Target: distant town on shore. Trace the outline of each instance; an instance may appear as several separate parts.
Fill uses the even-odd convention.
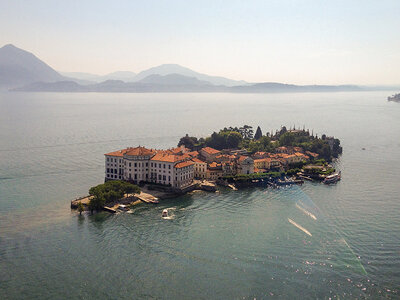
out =
[[[388,101],[400,102],[400,93],[396,94],[393,95],[388,97]]]

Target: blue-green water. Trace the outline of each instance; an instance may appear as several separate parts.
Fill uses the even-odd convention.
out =
[[[273,94],[264,95],[208,94],[111,94],[1,93],[0,101],[0,299],[82,299],[151,298],[174,299],[264,299],[268,298],[295,299],[317,298],[321,299],[386,298],[400,298],[400,104],[385,101],[388,92]],[[86,215],[81,217],[69,208],[69,200],[86,193],[89,187],[104,180],[104,153],[127,146],[143,145],[160,148],[175,146],[180,136],[187,134],[202,136],[226,126],[239,126],[244,124],[259,125],[265,131],[293,124],[314,129],[314,133],[332,135],[341,139],[345,151],[336,166],[342,170],[343,180],[334,186],[311,183],[298,187],[276,189],[222,190],[220,194],[198,193],[165,201],[157,206],[139,206],[131,213]],[[167,207],[174,216],[171,220],[161,219],[161,211]]]

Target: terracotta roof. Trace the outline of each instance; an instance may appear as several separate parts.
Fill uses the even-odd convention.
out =
[[[305,157],[307,156],[302,153],[298,152],[297,152],[293,154],[299,157]]]
[[[120,150],[104,154],[104,155],[109,156],[114,156],[121,157],[125,154],[128,149],[122,149],[124,150]]]
[[[267,152],[259,151],[254,154],[254,155],[261,156],[269,154]]]
[[[193,165],[195,164],[191,161],[183,161],[185,162],[181,162],[175,165],[174,168],[181,168]]]
[[[217,162],[213,162],[207,166],[210,168],[217,168],[221,167],[221,164],[218,164]]]
[[[305,151],[307,152],[305,153],[313,157],[318,157],[318,155],[319,154],[315,153],[309,151]]]
[[[197,151],[193,151],[186,153],[191,156],[195,157],[199,155],[199,152]]]
[[[193,162],[200,163],[205,163],[205,162],[195,157],[191,159]]]
[[[271,158],[264,158],[260,159],[256,159],[254,160],[255,164],[257,162],[264,162],[265,161],[270,162],[271,160]]]
[[[238,160],[240,162],[244,161],[246,159],[250,157],[247,156],[240,156]]]
[[[138,146],[140,147],[130,148],[125,149],[127,150],[125,154],[127,155],[136,156],[146,156],[151,155],[157,152],[153,149],[148,149],[144,147]]]
[[[151,161],[171,162],[178,162],[186,159],[188,157],[185,155],[180,155],[168,154],[164,152],[159,152],[161,153],[158,153],[151,158]]]
[[[202,150],[209,154],[215,154],[220,153],[220,151],[212,148],[210,147],[205,147],[203,148],[202,149]]]

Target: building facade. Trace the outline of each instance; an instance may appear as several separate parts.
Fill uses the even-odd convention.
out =
[[[105,154],[105,180],[124,180],[131,181],[135,183],[144,182],[151,182],[165,185],[180,189],[188,186],[193,183],[194,173],[194,162],[190,161],[191,156],[184,153],[185,151],[179,148],[163,150],[148,149],[140,146],[135,148],[128,148]]]

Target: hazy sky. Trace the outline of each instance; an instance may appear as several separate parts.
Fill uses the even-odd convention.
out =
[[[164,63],[176,63],[204,73],[255,82],[264,81],[288,82],[302,84],[337,84],[344,83],[367,84],[400,84],[400,0],[387,1],[381,0],[344,1],[312,0],[242,1],[175,1],[171,0],[159,1],[105,1],[99,0],[35,1],[0,0],[0,46],[10,43],[33,53],[57,70],[87,72],[100,74],[121,70],[138,71]]]

